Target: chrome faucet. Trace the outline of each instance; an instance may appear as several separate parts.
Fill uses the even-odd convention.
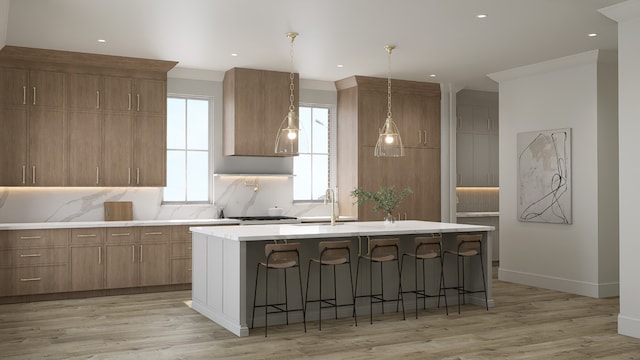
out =
[[[335,226],[336,217],[335,212],[335,193],[333,189],[329,188],[325,191],[325,195],[324,204],[326,205],[330,196],[331,200],[331,208],[332,206],[331,213],[331,226]]]

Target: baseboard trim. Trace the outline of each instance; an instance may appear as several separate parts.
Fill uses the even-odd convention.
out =
[[[618,317],[618,332],[619,334],[636,338],[640,338],[640,319],[626,316],[619,314]]]
[[[596,298],[612,297],[619,296],[619,283],[607,283],[599,284],[573,280],[536,274],[522,272],[503,268],[498,268],[498,280],[510,282],[525,285],[538,287],[558,291]]]

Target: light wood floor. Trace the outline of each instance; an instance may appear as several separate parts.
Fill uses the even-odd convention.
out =
[[[494,280],[494,295],[496,306],[489,311],[474,305],[464,306],[460,316],[453,307],[448,317],[442,309],[421,310],[418,321],[412,312],[407,311],[407,321],[402,321],[399,314],[393,313],[375,317],[373,326],[369,324],[364,313],[358,326],[354,327],[351,319],[323,320],[323,329],[320,333],[315,322],[308,323],[308,333],[303,333],[302,324],[269,328],[269,337],[265,340],[262,329],[255,329],[248,338],[238,338],[189,308],[185,303],[190,299],[190,292],[186,291],[6,305],[0,306],[0,358],[5,359],[240,359],[298,359],[303,358],[336,359],[406,358],[425,359],[640,359],[640,340],[617,334],[618,298],[595,299],[502,282]]]

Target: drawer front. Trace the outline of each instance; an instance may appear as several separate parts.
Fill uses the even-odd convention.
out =
[[[42,294],[68,291],[68,269],[66,265],[58,266],[39,266],[19,268],[4,269],[0,269],[0,296],[9,296],[33,294]]]
[[[139,228],[140,236],[140,241],[168,241],[170,237],[170,227],[166,226],[148,226]]]
[[[69,233],[67,229],[40,229],[38,230],[8,230],[6,233],[6,239],[0,245],[0,249],[25,248],[60,246],[68,246],[68,235]]]
[[[68,261],[68,249],[65,247],[59,247],[57,248],[39,248],[15,250],[4,250],[0,251],[0,267],[41,265],[66,264]]]
[[[73,245],[98,244],[102,243],[104,238],[104,232],[105,232],[103,228],[81,228],[79,229],[72,229],[71,232],[70,244]]]
[[[136,238],[136,227],[114,227],[112,228],[106,228],[106,242],[110,243],[129,242],[134,242]]]
[[[174,258],[191,258],[192,256],[192,243],[190,240],[189,242],[173,243],[171,243],[171,257]]]
[[[192,232],[188,229],[192,226],[190,225],[179,225],[175,226],[171,226],[171,241],[190,241],[192,237]]]

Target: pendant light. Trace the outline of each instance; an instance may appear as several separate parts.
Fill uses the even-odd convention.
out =
[[[404,156],[404,149],[398,129],[392,118],[391,105],[391,55],[392,51],[396,47],[393,45],[385,45],[385,48],[388,54],[388,75],[387,88],[388,92],[387,101],[388,108],[386,121],[379,133],[379,135],[374,152],[374,156],[379,157],[397,157]]]
[[[291,71],[289,76],[290,78],[290,103],[287,116],[283,120],[278,130],[275,143],[275,153],[279,155],[298,155],[298,136],[299,130],[298,123],[298,119],[296,115],[294,104],[294,74],[293,51],[293,43],[298,33],[294,32],[290,32],[286,34],[290,41],[290,61]]]

